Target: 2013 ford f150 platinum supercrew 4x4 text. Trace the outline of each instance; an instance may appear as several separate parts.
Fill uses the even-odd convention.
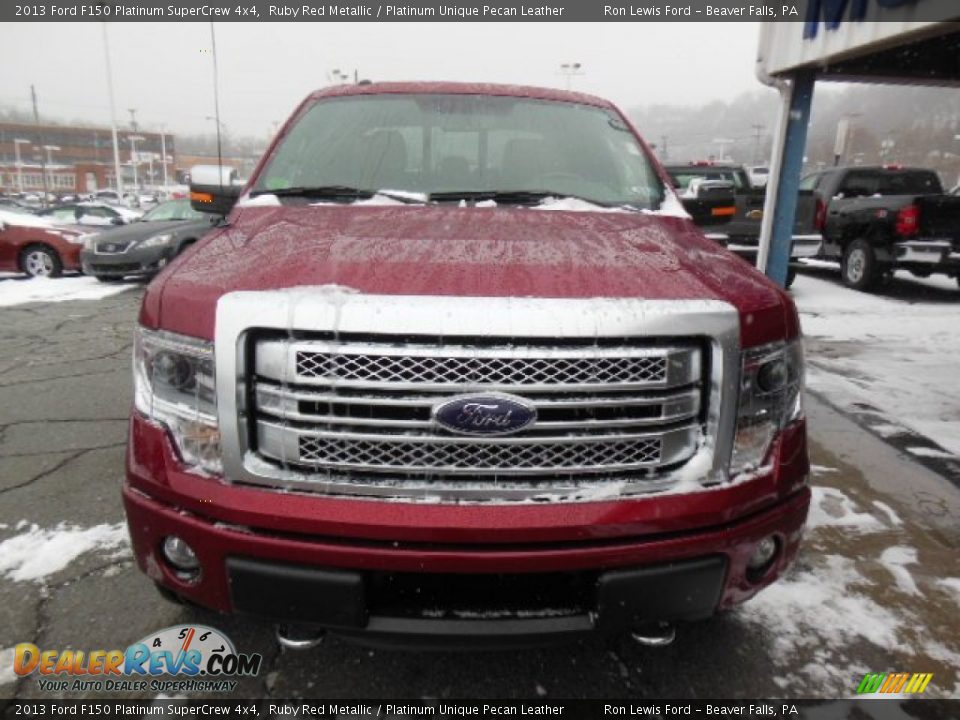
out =
[[[314,93],[295,111],[244,188],[193,176],[192,201],[227,219],[163,270],[144,294],[135,346],[135,408],[132,412],[124,500],[137,561],[165,594],[223,612],[252,614],[280,622],[283,643],[329,630],[379,643],[531,643],[603,631],[661,640],[677,622],[704,618],[744,601],[783,572],[796,555],[809,502],[800,336],[795,305],[777,286],[705,237],[686,215],[665,174],[623,114],[604,100],[581,94],[521,87],[440,83],[343,86]]]

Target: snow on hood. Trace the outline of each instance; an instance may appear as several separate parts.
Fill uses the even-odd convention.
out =
[[[0,210],[0,222],[13,226],[26,227],[34,227],[47,229],[51,229],[55,227],[55,223],[44,217]]]

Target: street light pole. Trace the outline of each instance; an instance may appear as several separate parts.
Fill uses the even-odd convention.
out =
[[[214,23],[210,21],[210,29],[212,50],[213,70],[213,82],[215,109],[215,117],[217,141],[218,171],[221,190],[223,185],[223,171],[222,150],[221,127],[219,103],[218,69]]]
[[[131,146],[131,162],[133,169],[133,182],[135,191],[140,189],[138,177],[138,170],[137,165],[138,157],[136,149],[136,143],[145,139],[144,136],[136,135],[127,136]]]
[[[161,131],[161,149],[163,172],[162,170],[163,182],[165,190],[168,185],[167,159],[165,139],[165,132],[166,124],[160,125]]]
[[[123,184],[120,161],[119,146],[116,118],[113,83],[106,22],[103,22],[102,27],[109,101],[110,105],[111,127],[116,188],[119,196],[123,196]]]
[[[22,194],[24,190],[23,186],[22,167],[23,165],[21,160],[20,147],[21,144],[25,144],[29,145],[31,141],[26,139],[15,139],[13,140],[15,148],[15,159],[17,171],[17,175],[18,191]]]
[[[568,91],[572,89],[572,80],[574,76],[584,75],[581,63],[576,62],[574,63],[562,63],[560,66],[560,73],[565,76],[566,88]]]

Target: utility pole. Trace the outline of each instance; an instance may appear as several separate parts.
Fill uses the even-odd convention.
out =
[[[760,124],[752,124],[751,126],[754,131],[754,140],[753,163],[756,164],[759,160],[759,152],[761,135],[764,128],[764,126]]]
[[[138,130],[138,126],[136,120],[136,116],[137,108],[128,108],[128,112],[130,113],[131,119],[131,127],[133,132],[136,133]]]
[[[667,161],[669,156],[668,151],[668,135],[661,135],[661,158],[663,161]]]
[[[106,22],[102,22],[102,29],[106,67],[108,92],[110,107],[112,141],[115,177],[116,188],[118,195],[122,197],[123,193],[123,182],[120,162],[118,134],[117,129],[113,84]]]
[[[129,135],[128,137],[131,147],[130,156],[131,154],[131,162],[133,170],[133,181],[135,190],[139,190],[140,187],[138,175],[138,168],[139,156],[136,149],[136,143],[145,140],[144,136],[138,135]]]
[[[37,98],[35,87],[31,84],[31,93],[33,112],[35,123],[37,127],[41,149],[45,144],[44,137],[39,118]],[[41,159],[42,179],[44,195],[42,202],[43,207],[46,207],[47,203],[48,190],[47,167],[42,151],[41,154]]]

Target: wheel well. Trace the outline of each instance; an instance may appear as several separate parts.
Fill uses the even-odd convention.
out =
[[[28,251],[33,248],[41,248],[50,252],[62,263],[62,259],[58,251],[52,246],[45,242],[39,241],[35,242],[28,242],[18,251],[18,268],[22,271],[24,271],[24,258]]]

